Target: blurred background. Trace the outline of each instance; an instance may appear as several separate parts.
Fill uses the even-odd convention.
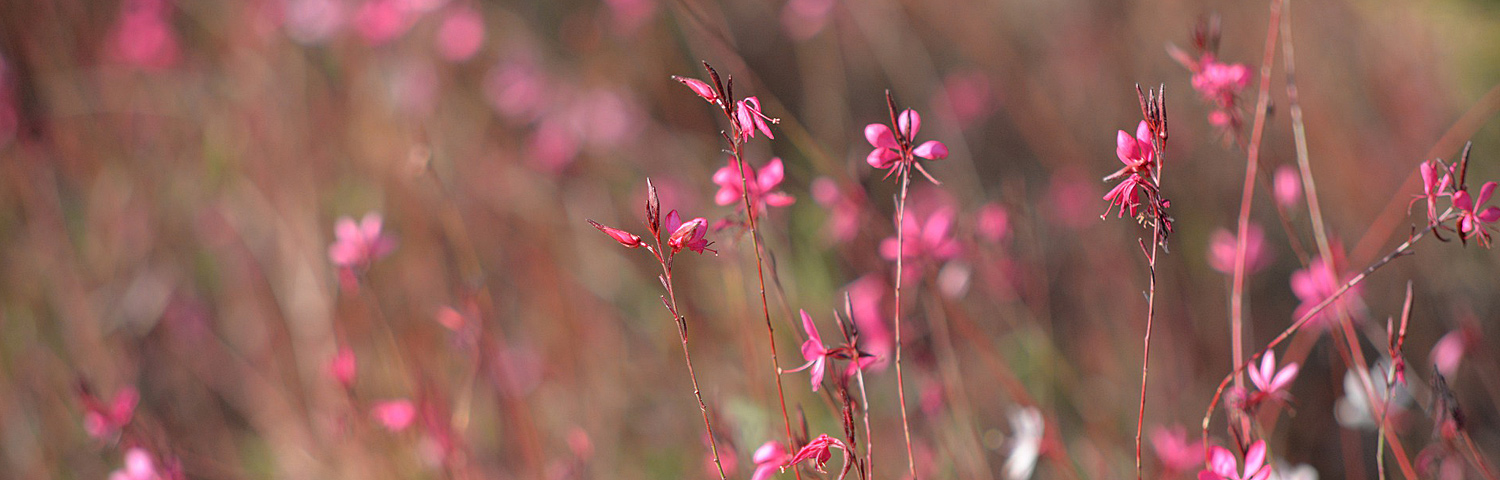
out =
[[[1235,228],[1247,154],[1208,120],[1216,107],[1193,90],[1190,70],[1167,54],[1170,43],[1195,56],[1193,26],[1211,12],[1222,18],[1218,61],[1248,65],[1252,78],[1238,96],[1241,137],[1248,137],[1271,9],[1267,2],[694,0],[496,2],[459,0],[9,1],[0,10],[0,471],[5,478],[100,478],[144,472],[192,478],[716,478],[672,318],[661,305],[656,260],[594,231],[588,219],[641,234],[647,177],[660,189],[662,206],[716,223],[744,215],[714,202],[713,172],[726,164],[718,112],[670,76],[705,78],[705,60],[782,122],[745,152],[752,166],[781,158],[792,203],[760,216],[780,366],[801,365],[799,308],[810,313],[832,346],[847,292],[864,347],[882,359],[866,373],[876,478],[904,478],[906,463],[890,348],[893,266],[879,248],[893,233],[895,180],[866,165],[865,124],[889,121],[883,91],[924,116],[919,138],[945,141],[951,156],[924,164],[941,185],[914,178],[909,212],[940,247],[908,258],[903,305],[904,377],[920,478],[1126,478],[1132,475],[1147,270],[1138,240],[1149,233],[1129,219],[1101,219],[1118,129],[1133,132],[1141,117],[1133,85],[1165,85],[1171,131],[1162,181],[1177,225],[1159,269],[1145,429],[1185,427],[1191,444],[1218,381],[1231,370],[1228,276],[1215,269],[1214,231]],[[1470,186],[1500,177],[1500,3],[1474,0],[1398,2],[1291,2],[1289,17],[1312,170],[1341,279],[1383,256],[1426,220],[1420,206],[1407,216],[1419,161],[1456,158],[1465,140],[1474,140]],[[1257,417],[1274,459],[1334,478],[1374,478],[1377,436],[1364,399],[1345,379],[1351,362],[1369,366],[1386,352],[1385,319],[1399,316],[1407,281],[1415,292],[1406,351],[1413,400],[1393,400],[1392,425],[1405,456],[1425,477],[1484,478],[1434,430],[1430,382],[1435,365],[1446,376],[1478,453],[1500,463],[1500,351],[1486,341],[1500,334],[1495,251],[1428,240],[1366,281],[1347,311],[1365,358],[1349,358],[1334,335],[1309,331],[1278,354],[1303,364],[1286,406]],[[676,258],[674,274],[700,384],[729,476],[747,479],[756,466],[751,453],[766,440],[785,440],[748,235],[733,225],[708,234],[719,253]],[[1265,231],[1258,267],[1247,279],[1246,350],[1254,352],[1289,324],[1305,297],[1290,280],[1317,256],[1305,196],[1271,193],[1274,171],[1297,163],[1281,54],[1276,55],[1252,221]],[[812,435],[841,432],[833,397],[808,390],[806,372],[783,376],[792,423]],[[1198,457],[1174,466],[1148,437],[1144,470],[1150,478],[1194,478]],[[1210,431],[1214,444],[1231,445],[1221,408]]]

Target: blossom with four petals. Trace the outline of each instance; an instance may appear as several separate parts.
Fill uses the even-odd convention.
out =
[[[915,139],[921,125],[921,117],[915,110],[907,109],[900,113],[896,120],[899,136],[893,133],[890,127],[885,124],[873,123],[866,126],[864,130],[865,139],[875,148],[867,155],[867,163],[875,168],[888,170],[887,176],[914,167],[930,180],[936,182],[914,158],[933,160],[947,158],[949,151],[944,143],[934,140],[916,144]]]
[[[1251,445],[1245,456],[1242,472],[1237,470],[1237,463],[1233,454],[1227,449],[1217,446],[1213,447],[1210,456],[1209,469],[1201,470],[1198,476],[1198,480],[1265,480],[1269,478],[1272,472],[1271,466],[1266,463],[1266,446],[1264,440],[1259,440]]]

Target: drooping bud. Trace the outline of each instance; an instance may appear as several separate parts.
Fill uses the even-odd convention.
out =
[[[717,103],[719,99],[718,93],[707,83],[697,79],[678,76],[671,77],[691,89],[703,99],[711,103]]]
[[[697,231],[706,225],[706,220],[702,218],[696,218],[683,224],[669,237],[668,244],[672,249],[674,253],[679,251],[697,238]]]
[[[645,245],[641,237],[623,230],[603,225],[589,219],[589,223],[597,229],[614,239],[622,245],[628,248],[637,248]]]
[[[648,228],[655,238],[659,238],[660,220],[660,203],[657,190],[648,177],[647,181],[648,191],[646,206],[646,215]]]

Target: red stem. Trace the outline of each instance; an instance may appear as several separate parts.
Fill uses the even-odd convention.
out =
[[[902,184],[897,209],[896,227],[897,231],[896,279],[894,292],[895,364],[897,377],[898,393],[905,443],[908,460],[910,478],[916,479],[914,455],[913,454],[904,390],[904,380],[901,365],[902,354],[901,327],[901,298],[900,294],[903,274],[904,242],[904,212],[910,177],[910,168],[901,169]]]

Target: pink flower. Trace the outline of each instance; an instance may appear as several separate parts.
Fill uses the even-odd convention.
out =
[[[920,277],[925,262],[942,262],[956,257],[962,252],[960,243],[952,237],[952,230],[957,210],[950,206],[942,206],[925,218],[921,218],[914,212],[908,212],[903,219],[903,229],[907,238],[903,244],[894,236],[884,239],[880,245],[881,255],[888,260],[896,260],[898,255],[912,265],[904,274],[909,279]]]
[[[372,212],[365,215],[357,225],[351,217],[341,217],[336,221],[335,228],[336,241],[329,247],[329,258],[335,265],[351,269],[368,267],[372,262],[390,254],[395,249],[395,240],[382,234],[382,218],[380,214]]]
[[[114,437],[125,426],[130,423],[135,409],[139,402],[139,392],[133,387],[127,386],[120,389],[106,405],[91,395],[83,394],[83,400],[85,411],[83,418],[85,431],[93,438],[102,440]]]
[[[825,226],[829,238],[836,242],[846,242],[853,239],[858,231],[860,218],[864,203],[864,196],[856,185],[842,189],[836,181],[828,177],[819,177],[812,182],[811,189],[814,200],[827,211],[829,216]]]
[[[1211,235],[1208,256],[1209,266],[1215,270],[1225,274],[1233,274],[1238,239],[1227,229],[1220,228]],[[1269,258],[1264,255],[1264,231],[1257,225],[1252,223],[1247,227],[1246,244],[1246,254],[1245,267],[1247,272],[1257,271],[1269,263]]]
[[[109,480],[160,480],[164,478],[158,472],[151,454],[142,448],[132,447],[125,452],[124,458],[125,464],[123,468],[110,473]]]
[[[783,30],[792,40],[803,41],[810,39],[818,33],[826,26],[834,5],[835,0],[789,0],[782,8],[780,19]]]
[[[823,344],[814,323],[811,318],[805,311],[801,311],[803,326],[808,338],[801,346],[801,352],[807,363],[789,372],[796,372],[811,368],[810,373],[812,391],[816,392],[822,383],[826,367],[826,361],[830,352]]]
[[[1318,258],[1311,261],[1306,269],[1295,271],[1291,277],[1291,286],[1294,293],[1302,302],[1294,312],[1294,319],[1299,319],[1311,312],[1314,307],[1337,292],[1343,284],[1335,275],[1332,269],[1325,260]],[[1338,299],[1331,303],[1310,320],[1307,326],[1311,328],[1325,328],[1337,319],[1338,312],[1348,312],[1360,304],[1358,286],[1348,290]]]
[[[1290,209],[1296,207],[1302,196],[1301,180],[1297,169],[1284,165],[1277,168],[1273,175],[1273,196],[1278,204],[1284,209]]]
[[[482,46],[485,38],[485,29],[483,18],[478,11],[468,7],[457,7],[444,19],[439,27],[436,38],[436,46],[439,53],[443,58],[451,62],[462,62],[474,56]]]
[[[418,15],[407,0],[369,0],[359,6],[354,14],[353,21],[355,29],[368,44],[375,46],[384,44],[404,34],[416,21]]]
[[[376,402],[369,412],[374,419],[387,429],[393,432],[399,432],[409,427],[414,421],[416,414],[415,406],[409,400],[401,399]]]
[[[1296,377],[1299,367],[1295,362],[1291,363],[1277,371],[1274,351],[1268,351],[1261,359],[1259,367],[1253,364],[1248,366],[1247,373],[1253,384],[1262,392],[1273,397],[1285,398],[1287,394],[1284,390]]]
[[[685,223],[681,221],[678,212],[674,210],[667,215],[665,223],[666,231],[673,232],[667,242],[674,255],[683,248],[687,248],[697,253],[702,254],[706,247],[713,244],[705,239],[708,228],[706,221],[703,217],[697,217]],[[714,250],[708,249],[716,254]]]
[[[1010,229],[1008,212],[1003,206],[992,203],[982,206],[978,214],[976,230],[981,237],[991,242],[999,242],[1009,235]]]
[[[1102,198],[1110,203],[1102,217],[1107,216],[1110,209],[1119,208],[1118,216],[1123,216],[1127,207],[1133,217],[1138,215],[1142,197],[1140,193],[1145,190],[1148,198],[1155,187],[1149,180],[1153,177],[1156,155],[1152,135],[1146,121],[1140,121],[1134,137],[1122,130],[1117,131],[1117,157],[1125,165],[1104,180],[1124,179]]]
[[[1245,457],[1243,474],[1236,472],[1237,463],[1233,454],[1227,449],[1217,446],[1213,447],[1210,456],[1210,468],[1200,471],[1198,476],[1199,480],[1267,480],[1272,472],[1271,466],[1265,463],[1266,457],[1266,448],[1264,440],[1259,440],[1251,445]]]
[[[1430,353],[1430,362],[1437,371],[1443,375],[1450,377],[1455,374],[1467,350],[1476,343],[1474,334],[1465,328],[1447,333],[1434,344]]]
[[[766,116],[762,113],[760,104],[757,97],[751,96],[739,101],[735,109],[735,122],[742,142],[752,138],[757,130],[764,134],[767,138],[774,138],[768,124],[779,124],[779,119]]]
[[[1199,66],[1199,70],[1193,74],[1191,79],[1193,87],[1206,99],[1222,103],[1228,98],[1230,102],[1236,94],[1247,86],[1250,79],[1249,69],[1244,64],[1227,64],[1219,62],[1210,55],[1205,55]]]
[[[335,355],[328,363],[328,369],[329,375],[345,388],[350,388],[354,382],[357,370],[357,364],[355,355],[352,349],[346,346],[338,349]]]
[[[1180,425],[1170,429],[1158,426],[1151,431],[1150,439],[1157,456],[1170,477],[1180,473],[1192,471],[1201,462],[1203,449],[1201,440],[1189,443],[1184,429]]]
[[[1435,223],[1438,219],[1436,208],[1436,202],[1439,196],[1452,195],[1451,188],[1452,180],[1451,171],[1435,159],[1421,164],[1419,169],[1423,182],[1423,195],[1416,195],[1409,205],[1421,200],[1426,200],[1429,223]]]
[[[944,78],[942,89],[934,98],[934,104],[945,104],[952,111],[957,123],[965,127],[974,127],[995,109],[994,93],[989,78],[983,73],[975,71],[967,73],[953,73]]]
[[[169,7],[164,0],[127,0],[122,7],[120,16],[109,37],[108,52],[114,60],[137,67],[158,70],[174,66],[178,60],[180,48],[176,37],[171,27],[169,15]]]
[[[764,211],[767,205],[777,207],[785,207],[795,202],[795,198],[781,191],[773,191],[784,180],[784,168],[780,158],[772,158],[770,162],[758,172],[747,163],[743,164],[744,186],[748,188],[750,203],[757,206],[760,211]],[[735,171],[735,166],[740,163],[731,158],[726,166],[720,168],[714,174],[711,181],[720,187],[715,196],[715,202],[719,205],[727,205],[740,201],[743,195],[741,173]]]
[[[793,455],[786,446],[777,441],[772,440],[766,442],[755,451],[752,458],[756,466],[750,480],[767,480],[777,473],[784,467],[790,464]]]
[[[1498,184],[1494,182],[1486,182],[1482,187],[1477,199],[1472,199],[1466,189],[1462,189],[1452,194],[1452,202],[1454,207],[1459,210],[1460,215],[1457,224],[1457,229],[1462,240],[1478,236],[1481,245],[1488,247],[1490,236],[1486,225],[1500,220],[1500,207],[1492,206],[1482,210],[1477,210],[1488,202]]]
[[[825,472],[824,467],[831,458],[831,448],[837,448],[848,452],[847,446],[841,440],[831,437],[826,434],[820,434],[819,436],[800,449],[789,461],[789,466],[808,460],[812,460],[817,471]]]
[[[914,110],[906,109],[897,118],[897,129],[900,133],[899,137],[892,133],[892,129],[885,124],[873,123],[866,126],[864,132],[866,139],[874,148],[867,156],[867,163],[876,169],[888,169],[887,176],[914,167],[936,183],[920,164],[915,161],[916,157],[932,160],[947,158],[949,152],[945,144],[935,140],[925,142],[919,145],[915,144],[915,138],[921,127],[921,116]]]

